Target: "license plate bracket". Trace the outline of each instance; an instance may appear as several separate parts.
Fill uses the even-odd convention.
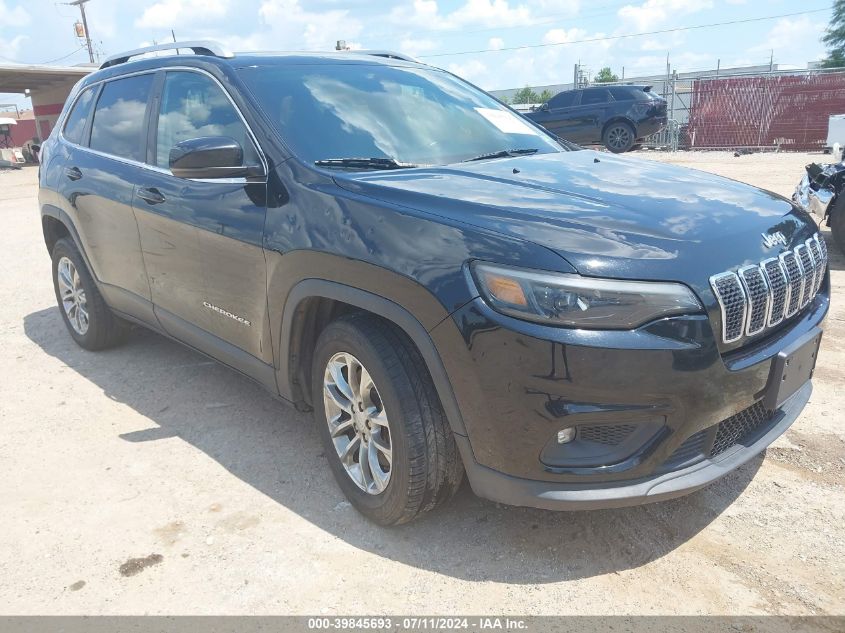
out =
[[[776,410],[808,381],[812,378],[815,368],[822,336],[822,332],[820,328],[815,328],[804,336],[780,352],[774,359],[770,373],[769,384],[764,400],[764,406],[769,410]]]

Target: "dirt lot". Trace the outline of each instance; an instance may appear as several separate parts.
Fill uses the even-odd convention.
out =
[[[845,312],[845,259],[830,243],[835,300],[825,336],[812,402],[790,431],[762,456],[709,488],[679,500],[626,510],[559,513],[504,507],[478,499],[466,487],[449,507],[413,525],[384,530],[367,523],[345,502],[329,473],[311,419],[282,405],[239,375],[159,336],[138,330],[124,347],[95,355],[79,349],[66,333],[55,304],[37,210],[35,169],[0,173],[0,404],[0,614],[276,613],[317,614],[435,613],[840,614],[845,613]],[[789,195],[809,155],[640,154],[723,174]]]

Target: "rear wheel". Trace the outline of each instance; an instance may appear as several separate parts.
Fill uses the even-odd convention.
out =
[[[405,334],[380,318],[355,313],[332,322],[320,335],[315,351],[312,376],[315,416],[329,464],[340,487],[356,509],[378,524],[391,525],[405,523],[450,499],[461,483],[463,471],[456,444],[421,356]]]
[[[628,151],[633,147],[635,140],[635,132],[630,124],[623,122],[610,123],[603,135],[603,143],[608,150],[614,153],[622,153]]]
[[[99,292],[74,242],[63,237],[55,243],[52,253],[52,267],[55,293],[61,314],[71,336],[82,347],[92,351],[114,346],[123,340],[126,329],[125,323],[115,316],[108,307]]]

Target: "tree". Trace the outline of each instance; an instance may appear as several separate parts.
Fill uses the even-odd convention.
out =
[[[595,83],[604,83],[615,82],[619,81],[619,77],[613,73],[610,67],[603,67],[598,73],[595,77],[594,80]],[[845,0],[841,0],[839,1],[845,2]]]
[[[530,87],[527,86],[519,90],[514,94],[512,102],[514,104],[521,104],[538,103],[539,97]]]
[[[547,103],[554,95],[548,89],[544,89],[540,95],[539,96],[539,103]]]
[[[834,0],[832,17],[824,36],[823,35],[822,40],[828,47],[828,57],[822,61],[821,65],[827,68],[845,66],[845,0]]]

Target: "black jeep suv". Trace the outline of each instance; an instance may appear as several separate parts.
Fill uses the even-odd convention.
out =
[[[619,153],[628,151],[645,138],[662,130],[667,125],[667,105],[664,99],[652,93],[650,86],[633,85],[607,86],[560,92],[536,110],[523,114],[558,136],[578,144],[603,144],[610,152]]]
[[[476,494],[503,503],[557,509],[620,506],[674,497],[704,486],[752,458],[789,427],[805,405],[830,295],[825,244],[808,215],[780,196],[704,173],[567,147],[491,97],[447,72],[400,58],[365,53],[232,55],[209,43],[179,43],[184,54],[131,60],[137,51],[110,60],[76,86],[44,148],[40,176],[41,217],[61,313],[72,337],[85,349],[97,350],[119,342],[129,322],[146,326],[219,360],[315,416],[338,485],[361,512],[383,525],[405,522],[449,499],[466,474]]]

